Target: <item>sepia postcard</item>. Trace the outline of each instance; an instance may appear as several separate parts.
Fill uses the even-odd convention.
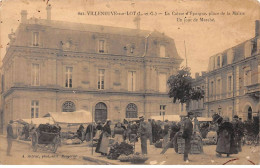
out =
[[[0,0],[0,165],[207,165],[260,165],[260,133],[259,129],[260,111],[260,2],[255,0],[52,0]]]

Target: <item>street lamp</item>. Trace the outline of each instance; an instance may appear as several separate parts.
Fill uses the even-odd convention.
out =
[[[221,115],[222,106],[221,108],[220,104],[218,108],[219,115]]]

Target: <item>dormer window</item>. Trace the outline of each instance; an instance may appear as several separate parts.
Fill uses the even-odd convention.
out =
[[[135,53],[134,52],[134,48],[135,47],[131,46],[130,51],[131,54]]]
[[[232,63],[234,58],[234,54],[232,49],[229,49],[227,53],[227,64],[231,64]]]
[[[166,57],[165,49],[165,45],[160,45],[160,57]]]
[[[39,46],[39,32],[33,32],[33,40],[32,38],[33,42],[33,46]]]
[[[99,40],[99,48],[98,49],[99,53],[104,53],[105,51],[105,40]]]
[[[251,56],[252,46],[252,45],[251,41],[247,41],[244,46],[244,54],[245,58],[250,57]]]

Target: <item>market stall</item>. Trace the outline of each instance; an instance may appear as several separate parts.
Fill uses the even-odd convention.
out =
[[[86,129],[87,125],[93,122],[91,112],[83,110],[78,110],[80,111],[70,112],[50,112],[43,116],[52,118],[53,121],[61,127],[61,135],[62,139],[74,139],[77,137],[76,132],[80,125],[84,126],[84,129]],[[80,142],[81,141],[77,142],[80,143]]]

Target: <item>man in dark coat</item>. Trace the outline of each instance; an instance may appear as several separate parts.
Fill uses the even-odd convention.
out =
[[[7,150],[7,156],[11,156],[10,152],[11,152],[12,145],[13,135],[13,127],[12,129],[13,120],[10,120],[9,124],[7,126],[7,145],[8,143]]]
[[[238,151],[241,152],[242,150],[242,138],[244,135],[244,129],[242,121],[240,121],[238,116],[236,115],[234,115],[232,123],[233,125],[235,137],[235,143],[236,143],[238,147]]]
[[[186,139],[185,140],[184,158],[184,161],[188,162],[189,161],[188,154],[190,152],[191,148],[191,139],[193,131],[193,123],[192,125],[193,114],[192,112],[188,112],[187,118],[184,119],[183,124],[183,129],[182,138]]]
[[[147,145],[148,129],[147,124],[144,120],[144,117],[139,117],[140,119],[140,125],[138,131],[138,133],[140,137],[141,142],[141,146],[142,154],[147,154]]]

